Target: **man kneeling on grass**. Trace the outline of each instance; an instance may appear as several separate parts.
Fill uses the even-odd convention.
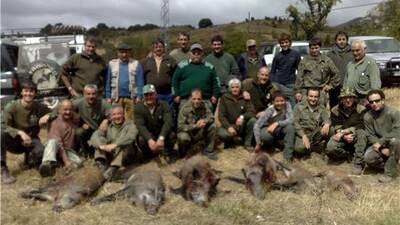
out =
[[[240,144],[244,143],[245,149],[252,150],[253,127],[256,120],[255,117],[255,110],[250,100],[245,100],[242,93],[241,88],[241,83],[239,79],[235,78],[229,81],[228,87],[229,91],[223,95],[220,101],[219,110],[219,117],[222,126],[218,130],[218,136],[225,142],[225,147],[229,144],[235,143]]]
[[[96,148],[95,155],[95,160],[98,167],[104,172],[104,176],[106,180],[110,180],[122,165],[126,158],[136,151],[134,144],[138,131],[132,120],[125,120],[124,111],[123,107],[119,105],[113,105],[110,112],[111,118],[110,117],[111,122],[109,125],[101,124],[98,130],[95,131],[90,140],[91,145]]]
[[[39,171],[42,177],[52,176],[55,174],[55,170],[57,163],[57,158],[61,158],[62,162],[65,167],[76,167],[83,162],[82,161],[73,149],[77,148],[76,130],[79,118],[73,114],[73,103],[69,100],[63,100],[59,106],[58,115],[56,119],[51,122],[50,129],[47,136],[48,141],[45,148],[43,156],[42,163],[39,168]]]
[[[291,161],[293,155],[294,137],[295,131],[293,125],[293,112],[290,104],[285,98],[282,92],[278,91],[274,91],[271,98],[273,105],[269,106],[261,115],[257,121],[254,126],[254,134],[256,142],[256,146],[255,150],[260,151],[263,145],[268,146],[272,146],[279,140],[284,140],[284,151],[283,151],[285,160]]]
[[[365,113],[363,120],[366,132],[366,136],[370,147],[368,147],[364,155],[364,161],[368,166],[380,169],[384,169],[384,175],[379,178],[379,182],[385,183],[390,182],[399,175],[397,164],[399,160],[396,151],[399,151],[388,144],[392,139],[399,140],[400,138],[400,112],[392,107],[385,105],[385,96],[382,90],[371,90],[367,95],[367,97],[371,110]]]

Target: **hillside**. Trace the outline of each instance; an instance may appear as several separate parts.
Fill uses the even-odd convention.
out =
[[[186,26],[173,26],[168,30],[169,44],[169,49],[172,49],[176,47],[176,37],[179,32],[184,31],[190,34],[192,43],[197,42],[201,43],[205,49],[206,53],[210,51],[210,40],[213,35],[220,34],[225,38],[225,47],[226,51],[234,55],[237,55],[245,51],[245,44],[246,40],[251,38],[256,40],[259,43],[271,41],[276,41],[276,40],[282,32],[289,33],[289,26],[287,21],[261,20],[256,20],[245,23],[247,22],[216,25],[208,28],[196,29]],[[101,40],[99,52],[108,60],[116,55],[115,47],[118,43],[125,42],[132,46],[134,51],[134,57],[140,59],[146,56],[151,49],[151,42],[160,36],[160,29],[153,29],[153,30],[133,32],[125,31],[102,31],[98,37]],[[324,41],[329,47],[332,42],[326,43],[326,36],[328,36],[328,40],[333,41],[331,38],[334,34],[335,30],[327,29],[328,31],[321,32],[319,35]]]

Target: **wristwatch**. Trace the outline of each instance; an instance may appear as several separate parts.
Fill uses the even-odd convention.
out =
[[[159,136],[158,140],[164,141],[165,137],[164,139],[164,136]]]

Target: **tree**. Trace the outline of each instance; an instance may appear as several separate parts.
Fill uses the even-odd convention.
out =
[[[331,11],[333,6],[342,0],[300,0],[301,2],[306,3],[307,7],[308,7],[308,11],[301,13],[295,6],[291,5],[286,9],[286,11],[291,19],[293,23],[291,27],[291,32],[294,37],[298,36],[298,33],[292,33],[294,32],[299,32],[295,30],[299,28],[299,27],[303,30],[308,40],[312,38],[317,32],[323,29],[326,24],[326,19],[328,15]]]
[[[97,29],[102,30],[107,30],[108,28],[108,26],[104,23],[98,23],[96,27]]]
[[[40,34],[44,35],[48,35],[51,34],[53,27],[51,24],[47,24],[45,27],[41,28],[40,33]]]
[[[378,21],[375,22],[376,25],[385,31],[388,35],[396,37],[398,39],[400,39],[400,1],[396,0],[390,0],[386,2],[382,2],[378,7],[378,11],[380,14],[377,19]]]
[[[208,18],[204,18],[200,20],[198,24],[199,28],[205,28],[213,25],[212,21],[210,21],[212,20]]]

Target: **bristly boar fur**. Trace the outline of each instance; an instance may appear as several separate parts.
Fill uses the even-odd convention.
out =
[[[69,209],[80,203],[81,201],[86,199],[100,188],[104,184],[105,180],[101,171],[97,167],[93,166],[87,166],[74,171],[70,174],[62,178],[43,187],[24,192],[19,195],[23,198],[32,198],[37,200],[50,201],[54,202],[53,211],[60,212],[66,209]]]
[[[187,159],[177,175],[180,179],[182,184],[180,188],[172,191],[176,192],[179,191],[187,201],[188,200],[192,201],[204,207],[207,207],[211,197],[216,194],[217,190],[217,186],[220,179],[216,173],[216,172],[205,159],[199,156],[194,156],[194,157]]]

